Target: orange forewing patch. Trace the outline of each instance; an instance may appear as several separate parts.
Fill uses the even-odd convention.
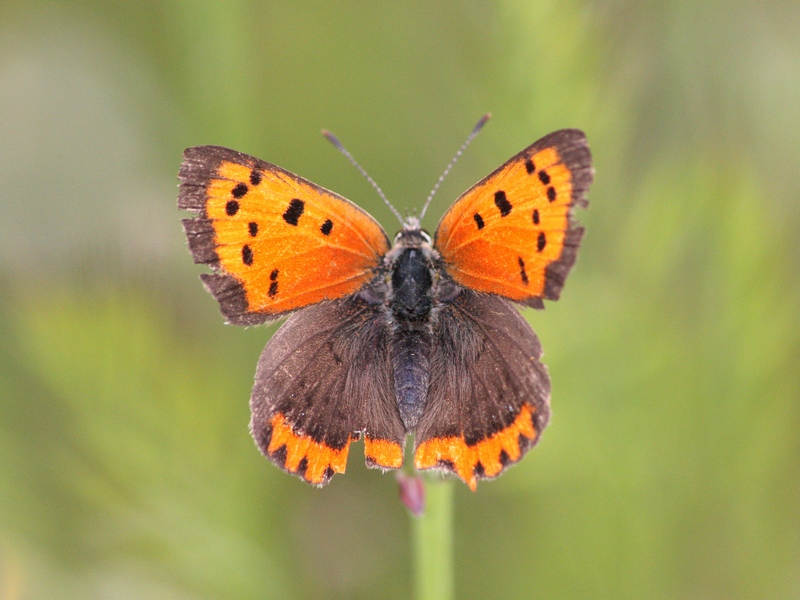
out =
[[[347,200],[277,167],[262,162],[256,168],[223,160],[206,188],[205,216],[212,222],[215,247],[221,269],[236,278],[244,288],[248,312],[279,314],[328,299],[335,299],[355,292],[367,283],[389,247],[389,242],[382,228],[371,216]]]
[[[348,439],[347,444],[339,450],[330,447],[323,443],[315,442],[310,436],[294,434],[291,426],[286,420],[283,414],[278,413],[271,419],[272,433],[267,452],[272,455],[278,451],[281,447],[285,447],[286,456],[283,468],[293,474],[300,475],[309,483],[316,485],[324,485],[333,473],[345,473],[349,446],[353,438]],[[301,471],[300,466],[305,458],[305,470]]]
[[[523,302],[531,298],[544,296],[547,266],[561,259],[565,238],[570,227],[569,215],[573,200],[572,172],[562,159],[556,146],[536,150],[534,146],[516,156],[469,190],[454,203],[441,220],[436,233],[436,246],[444,259],[448,272],[459,284],[478,291],[493,293]]]
[[[442,462],[452,465],[452,471],[474,491],[476,489],[478,476],[475,471],[479,462],[483,468],[483,477],[490,478],[499,475],[506,465],[520,460],[522,452],[519,443],[519,436],[521,435],[533,441],[537,437],[532,418],[535,408],[529,404],[525,404],[512,424],[472,446],[468,445],[463,437],[439,437],[430,439],[420,444],[415,453],[415,467],[420,470],[442,468]],[[504,464],[500,459],[504,450],[509,460]]]
[[[365,444],[364,449],[365,455],[368,465],[375,466],[386,469],[398,469],[402,467],[403,459],[403,449],[401,445],[390,440],[376,439],[365,437]]]

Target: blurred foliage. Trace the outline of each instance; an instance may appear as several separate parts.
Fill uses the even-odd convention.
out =
[[[358,174],[318,136],[322,126],[335,131],[401,210],[417,208],[478,116],[489,109],[496,115],[447,180],[430,212],[429,229],[457,193],[540,136],[559,127],[581,127],[590,136],[597,172],[580,259],[560,301],[529,317],[543,343],[553,382],[554,419],[538,449],[498,481],[456,492],[456,591],[464,598],[792,598],[800,594],[800,165],[800,4],[790,0],[638,3],[632,0],[368,3],[152,0],[143,2],[7,0],[0,5],[0,506],[0,598],[406,598],[412,593],[409,525],[392,477],[366,470],[357,444],[345,475],[320,492],[280,472],[260,457],[247,432],[249,390],[259,353],[271,330],[226,328],[185,249],[175,202],[175,176],[184,146],[219,143],[262,157],[354,199],[392,229],[392,218]]]

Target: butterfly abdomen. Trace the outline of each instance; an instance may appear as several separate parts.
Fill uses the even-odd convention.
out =
[[[401,419],[407,431],[414,431],[422,414],[427,396],[429,380],[431,345],[431,336],[427,330],[399,329],[393,333],[391,340],[391,354],[396,400]]]

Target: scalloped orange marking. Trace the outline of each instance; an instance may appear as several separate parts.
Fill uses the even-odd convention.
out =
[[[372,439],[366,436],[364,450],[366,459],[367,459],[379,467],[389,469],[397,469],[401,467],[403,462],[403,449],[401,445],[389,440],[381,439]]]
[[[493,477],[499,474],[504,467],[500,460],[501,452],[505,451],[511,462],[516,462],[522,456],[518,441],[519,434],[534,441],[537,436],[532,419],[534,407],[526,403],[512,424],[502,430],[472,446],[467,445],[463,437],[439,437],[428,440],[419,445],[415,453],[415,467],[419,470],[441,468],[440,461],[452,463],[455,474],[467,484],[474,492],[477,486],[477,477],[474,471],[479,461],[483,467],[486,477]]]
[[[323,483],[325,472],[329,467],[334,473],[345,473],[348,452],[352,437],[348,438],[347,444],[339,451],[322,443],[315,442],[310,436],[296,435],[282,413],[278,413],[271,419],[272,433],[268,449],[270,455],[285,445],[286,449],[286,457],[284,468],[294,474],[299,474],[299,465],[304,457],[308,463],[302,478],[312,484],[318,485]]]

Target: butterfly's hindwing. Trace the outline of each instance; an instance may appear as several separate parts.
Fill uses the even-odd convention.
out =
[[[509,465],[517,461],[536,443],[549,418],[550,383],[546,368],[540,361],[541,347],[535,334],[513,305],[500,297],[463,290],[455,300],[441,309],[434,327],[429,391],[426,406],[416,430],[415,466],[419,469],[445,469],[453,472],[474,489],[478,479],[496,477]]]
[[[259,361],[251,402],[251,431],[262,453],[280,467],[315,485],[325,485],[334,473],[344,473],[350,443],[363,435],[368,466],[384,468],[400,468],[402,461],[405,431],[394,399],[391,364],[388,347],[388,330],[379,309],[354,296],[309,307],[289,318],[268,343]]]

